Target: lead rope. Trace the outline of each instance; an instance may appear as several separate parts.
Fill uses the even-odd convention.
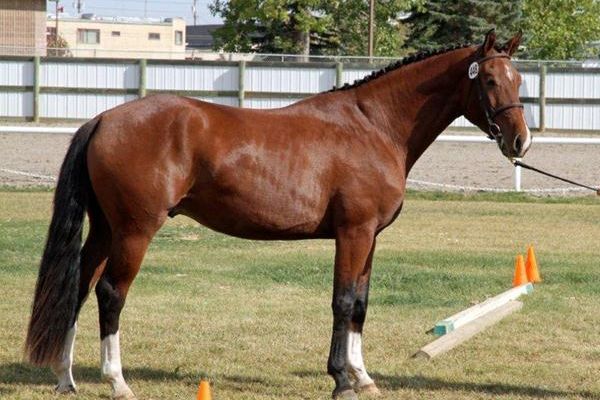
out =
[[[600,188],[597,188],[583,184],[564,178],[560,177],[533,167],[529,165],[525,164],[518,160],[512,160],[513,164],[520,167],[531,170],[550,177],[584,188],[594,191],[600,197]]]

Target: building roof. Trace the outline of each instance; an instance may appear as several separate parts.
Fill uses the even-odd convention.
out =
[[[172,25],[175,20],[179,20],[183,21],[183,18],[179,17],[163,18],[151,18],[129,17],[113,16],[115,17],[99,16],[91,13],[81,14],[81,16],[75,16],[65,13],[61,13],[58,17],[59,21],[70,21],[89,22],[98,23],[121,24],[132,24],[137,25],[141,24],[148,25]],[[47,20],[51,21],[56,19],[56,15],[48,12],[47,16]]]
[[[186,26],[186,35],[187,47],[191,48],[204,49],[212,49],[214,41],[213,38],[212,33],[223,26],[223,24],[212,24],[210,25],[190,25]]]

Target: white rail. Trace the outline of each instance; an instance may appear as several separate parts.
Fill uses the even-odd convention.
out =
[[[544,144],[600,144],[600,137],[533,137],[533,143]],[[458,135],[442,134],[435,141],[442,142],[483,143],[495,144],[495,142],[484,136]]]
[[[37,126],[20,126],[0,126],[0,133],[39,133],[62,134],[73,134],[77,131],[78,127],[59,127]]]
[[[39,133],[62,134],[73,134],[77,131],[78,127],[60,127],[15,125],[17,126],[0,126],[0,133]],[[533,137],[533,143],[540,144],[582,145],[580,144],[593,145],[600,145],[600,137],[544,137]],[[465,143],[484,143],[495,144],[495,142],[482,135],[462,135],[442,134],[436,138],[436,142]],[[515,167],[514,180],[514,191],[522,191],[521,183],[522,167]],[[433,186],[446,187],[454,187],[454,185],[432,184]],[[427,184],[428,182],[409,180],[421,184]],[[545,190],[538,190],[542,192]]]

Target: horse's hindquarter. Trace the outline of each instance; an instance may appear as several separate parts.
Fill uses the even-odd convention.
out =
[[[356,214],[381,214],[382,209],[392,209],[396,200],[390,201],[383,192],[389,196],[389,186],[394,177],[386,176],[395,160],[387,160],[389,155],[374,154],[379,144],[375,144],[365,135],[349,130],[348,121],[341,123],[329,114],[324,118],[299,107],[270,111],[243,110],[168,98],[154,100],[164,103],[153,112],[146,108],[144,118],[153,129],[144,134],[112,132],[131,148],[142,148],[153,156],[131,154],[121,157],[133,176],[144,176],[156,191],[145,196],[139,193],[137,201],[146,201],[145,208],[169,208],[173,213],[184,214],[217,231],[242,237],[269,239],[328,237],[333,235],[333,212],[340,207],[352,208]],[[131,124],[134,109],[129,111],[125,125]],[[133,180],[122,184],[141,188]],[[118,163],[119,155],[111,154],[112,161]],[[164,116],[158,119],[154,113],[159,113]]]

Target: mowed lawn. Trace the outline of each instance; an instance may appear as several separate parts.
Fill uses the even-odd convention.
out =
[[[600,399],[600,198],[556,202],[509,196],[476,196],[472,198],[411,194],[399,219],[379,237],[371,288],[370,306],[364,336],[366,365],[387,399]],[[130,294],[120,322],[124,375],[140,399],[194,399],[200,377],[211,379],[214,399],[329,399],[334,381],[325,373],[330,338],[333,241],[262,242],[241,240],[215,233],[182,216],[169,221],[156,236]],[[63,399],[53,393],[54,379],[49,370],[33,368],[22,362],[22,350],[39,260],[49,219],[52,194],[47,192],[17,192],[0,190],[0,399]],[[510,288],[516,252],[524,252],[528,243],[534,244],[544,280],[524,302],[524,308],[465,344],[432,361],[412,360],[410,355],[433,338],[425,333],[435,322],[472,304]],[[78,399],[108,399],[111,388],[100,381],[97,307],[93,294],[81,313],[76,348],[75,378],[79,388]]]

